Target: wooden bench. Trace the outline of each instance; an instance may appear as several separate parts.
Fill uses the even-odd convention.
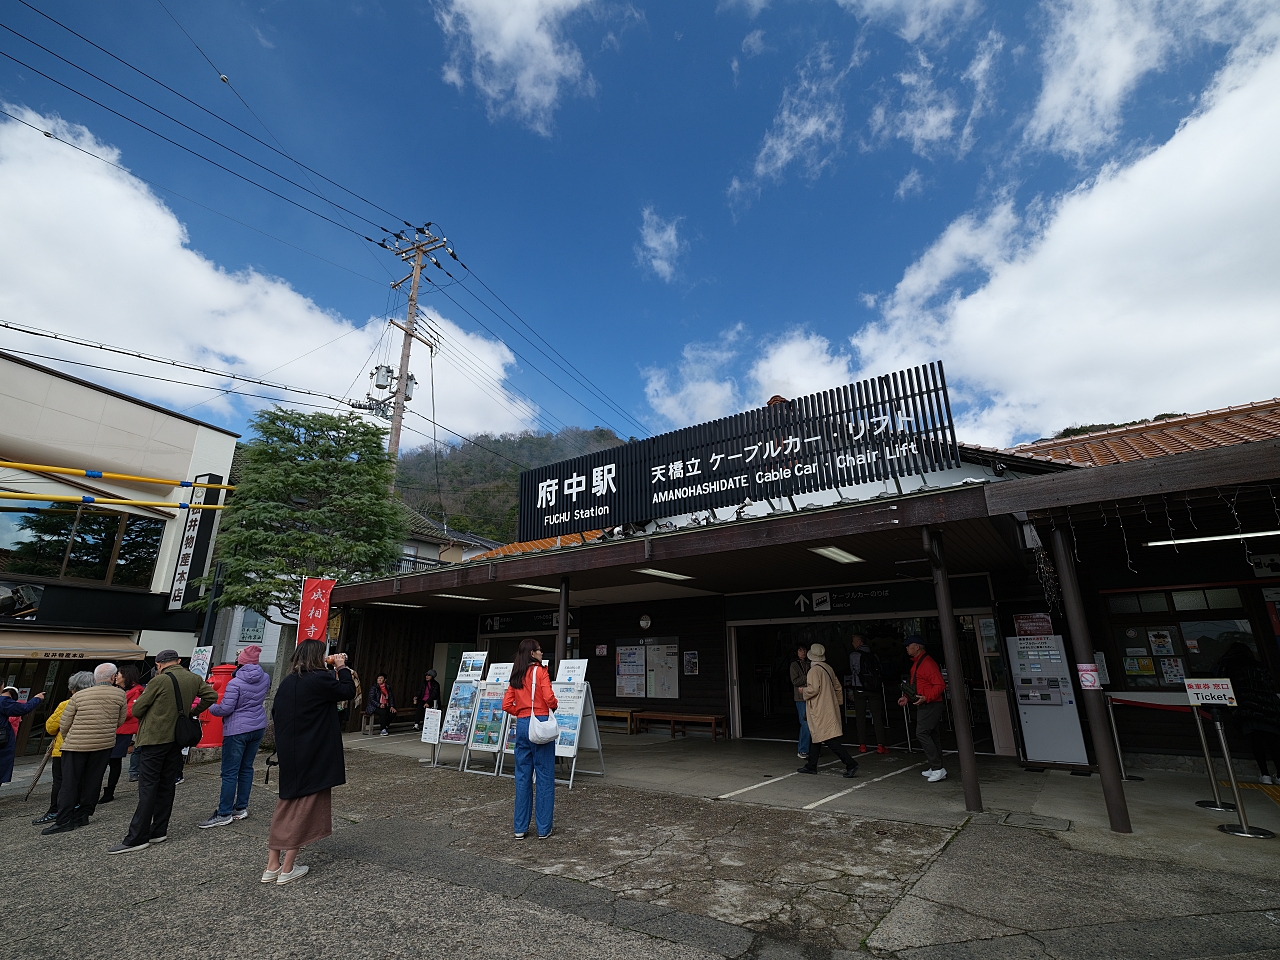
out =
[[[604,708],[596,707],[595,712],[598,717],[616,719],[622,719],[626,721],[627,731],[629,735],[635,732],[635,723],[634,718],[638,711],[636,708]]]
[[[686,725],[690,723],[710,724],[714,741],[722,735],[727,739],[726,717],[719,715],[709,715],[645,710],[636,712],[634,716],[637,732],[647,732],[650,722],[666,722],[670,724],[671,737],[674,738],[678,724],[681,735],[687,737]]]
[[[361,735],[370,736],[378,736],[380,729],[377,725],[375,714],[361,713]],[[411,714],[392,714],[388,724],[388,731],[393,733],[395,726],[413,724],[417,722],[418,712]]]

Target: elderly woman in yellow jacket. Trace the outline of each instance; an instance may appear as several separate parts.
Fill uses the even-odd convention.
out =
[[[68,698],[60,703],[45,721],[46,733],[56,736],[51,755],[51,763],[53,774],[53,785],[50,805],[47,813],[32,821],[34,826],[52,823],[57,819],[58,800],[62,783],[61,752],[63,738],[60,729],[60,723],[65,708],[70,700],[70,696],[93,685],[93,673],[89,671],[81,671],[72,675],[67,682]]]

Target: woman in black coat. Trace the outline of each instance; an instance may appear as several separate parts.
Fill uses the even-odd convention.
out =
[[[272,819],[268,843],[270,854],[261,882],[284,884],[303,876],[310,867],[294,864],[300,848],[332,834],[331,787],[345,783],[345,769],[338,704],[352,699],[357,693],[344,653],[332,657],[334,669],[328,669],[325,658],[326,645],[320,641],[300,642],[292,658],[292,668],[277,690],[272,711],[279,768],[279,798]]]

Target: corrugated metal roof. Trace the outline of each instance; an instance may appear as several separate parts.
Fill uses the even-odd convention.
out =
[[[604,530],[587,531],[587,532],[502,545],[488,552],[472,558],[469,562],[474,562],[572,546],[578,546],[593,541],[603,534]]]
[[[1097,466],[1129,462],[1280,437],[1280,399],[1272,399],[1234,407],[1229,407],[1065,438],[1041,440],[1019,446],[1008,452],[1029,454],[1084,466]]]

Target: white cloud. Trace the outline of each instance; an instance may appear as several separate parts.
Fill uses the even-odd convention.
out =
[[[785,89],[777,112],[763,140],[754,162],[751,177],[745,180],[734,176],[727,191],[730,201],[746,205],[759,191],[762,180],[780,180],[788,168],[798,164],[808,179],[816,179],[840,152],[844,131],[845,110],[842,95],[843,84],[851,65],[837,71],[829,46],[822,42],[798,65],[795,82]]]
[[[436,17],[453,50],[443,72],[444,80],[462,89],[466,64],[470,63],[470,80],[488,101],[491,116],[512,114],[543,135],[548,134],[563,87],[591,86],[589,79],[584,81],[584,63],[579,49],[562,35],[568,18],[592,4],[593,0],[437,0]]]
[[[741,45],[741,49],[744,54],[749,57],[753,57],[762,53],[765,49],[763,39],[764,31],[760,28],[747,34],[744,38]]]
[[[851,355],[833,351],[832,345],[826,337],[802,330],[796,330],[764,344],[760,357],[752,364],[748,375],[754,386],[754,405],[764,405],[774,394],[790,399],[849,383],[853,380]]]
[[[1274,262],[1280,239],[1280,85],[1279,16],[1234,52],[1226,68],[1201,99],[1201,106],[1167,142],[1128,164],[1108,166],[1096,179],[1020,217],[1009,200],[998,201],[988,215],[960,217],[908,271],[894,292],[881,302],[882,319],[852,339],[867,374],[941,357],[964,405],[961,434],[970,441],[998,444],[1047,434],[1072,423],[1128,420],[1168,410],[1194,411],[1274,396],[1280,352],[1276,318],[1280,313],[1280,274]]]
[[[908,173],[899,183],[895,191],[895,197],[901,200],[923,193],[923,178],[918,169],[912,168]]]
[[[635,248],[637,263],[652,270],[664,282],[671,283],[677,276],[679,259],[687,249],[688,243],[679,236],[680,217],[664,219],[656,213],[651,205],[646,205],[642,210],[642,222],[640,228],[640,241]]]
[[[385,326],[376,320],[363,329],[297,292],[286,282],[251,269],[230,272],[194,250],[184,227],[160,198],[136,178],[8,119],[0,125],[0,295],[0,319],[144,350],[150,353],[246,375],[264,377],[342,397],[354,379],[354,396],[364,396],[368,358]],[[436,364],[438,420],[459,432],[517,429],[530,423],[534,411],[500,399],[502,390],[475,384],[445,363]],[[238,411],[267,402],[218,395],[207,390],[68,365],[68,372],[171,407],[188,408],[198,418],[238,420]],[[235,384],[146,362],[5,331],[0,333],[3,347],[223,387]],[[101,157],[121,163],[119,152],[95,139],[86,129],[9,105],[8,111]],[[516,360],[505,345],[468,334],[446,322],[445,335],[473,351],[502,378]],[[427,358],[420,355],[412,368],[425,384]],[[427,414],[424,390],[411,406]],[[423,437],[406,432],[405,445],[421,443]],[[72,256],[67,239],[89,254]],[[256,394],[274,391],[240,386]]]
[[[651,367],[643,370],[646,397],[652,409],[672,426],[683,426],[719,418],[741,409],[737,384],[734,379],[721,371],[737,356],[737,344],[743,329],[740,324],[721,334],[718,341],[689,343],[683,349],[680,363],[674,374],[660,367]]]
[[[936,90],[933,80],[933,66],[921,50],[915,50],[915,64],[896,76],[903,88],[904,106],[899,110],[893,110],[886,99],[872,111],[869,122],[872,135],[879,137],[893,137],[911,142],[913,152],[926,157],[936,145],[951,140],[954,133],[953,126],[959,112],[954,93],[949,90]]]
[[[936,38],[941,34],[942,28],[952,22],[962,22],[977,12],[980,7],[978,0],[837,0],[838,4],[863,19],[890,24],[907,42],[915,43],[922,38],[928,39]]]
[[[729,9],[741,9],[746,13],[749,19],[753,19],[769,6],[770,0],[719,0],[717,7],[717,12]]]
[[[972,104],[959,140],[958,151],[962,156],[971,149],[976,139],[975,123],[990,110],[994,102],[992,91],[995,62],[1004,45],[1004,37],[993,28],[979,44],[973,60],[961,76],[972,85],[974,92]]]
[[[1070,157],[1083,158],[1114,141],[1122,124],[1122,110],[1143,77],[1163,67],[1172,55],[1198,42],[1237,43],[1251,35],[1261,22],[1274,15],[1275,5],[1264,0],[1049,0],[1049,30],[1042,53],[1044,65],[1043,85],[1026,133],[1030,141]]]

